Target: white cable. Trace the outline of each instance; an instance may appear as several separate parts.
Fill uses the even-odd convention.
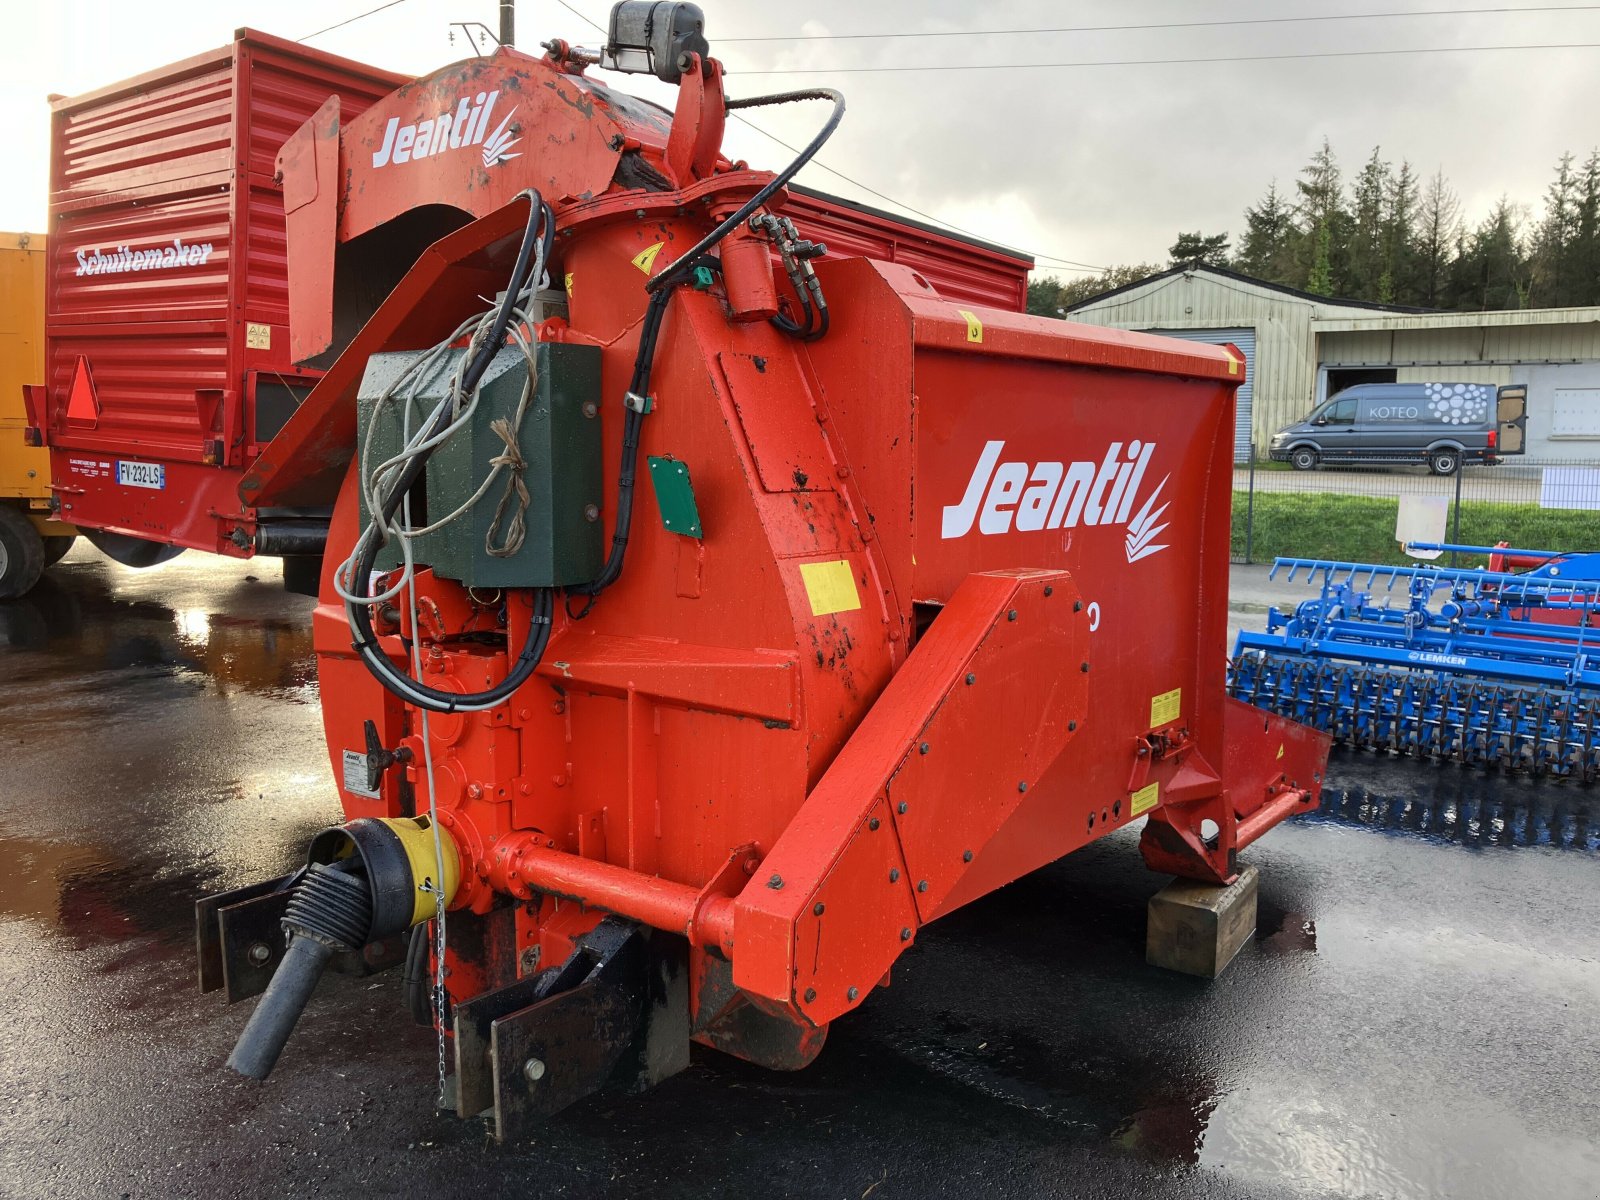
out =
[[[443,1109],[446,1099],[446,1056],[444,1027],[447,1000],[444,985],[446,934],[444,855],[438,817],[436,781],[431,746],[429,710],[421,708],[421,736],[425,776],[427,781],[429,823],[434,845],[435,871],[432,882],[435,904],[435,916],[433,999],[437,1042],[438,1076],[437,1106]],[[418,628],[419,609],[413,573],[408,582],[408,598],[413,629]],[[411,645],[412,668],[419,677],[423,672],[419,638],[413,637]],[[410,521],[410,498],[408,494],[402,500],[403,519],[408,526]],[[402,430],[409,426],[409,404],[402,414]],[[424,880],[420,886],[426,891],[430,881]]]
[[[482,377],[467,397],[463,397],[463,374],[495,327],[499,307],[492,304],[487,312],[464,321],[449,336],[407,366],[374,402],[365,436],[357,450],[357,480],[372,521],[358,536],[350,554],[333,572],[333,585],[353,622],[355,605],[373,606],[406,594],[412,633],[409,649],[413,676],[394,679],[399,693],[419,709],[424,771],[428,790],[428,811],[435,858],[433,880],[423,880],[418,887],[435,895],[433,999],[438,1050],[438,1106],[445,1106],[447,1082],[445,1028],[448,998],[445,989],[446,919],[444,858],[428,706],[416,687],[423,670],[413,539],[440,530],[466,514],[482,499],[506,465],[497,461],[475,493],[450,514],[420,529],[412,524],[410,491],[401,496],[398,523],[384,517],[387,489],[397,482],[410,462],[444,444],[471,421],[481,395]],[[505,302],[512,321],[507,331],[527,360],[529,369],[510,429],[519,430],[532,397],[536,376],[536,354],[521,326],[531,323],[527,310],[536,291],[549,285],[544,259],[544,238],[537,239],[528,286]],[[357,593],[352,574],[370,540],[398,540],[403,564],[399,579],[378,595]],[[431,378],[438,362],[469,329],[473,334],[451,372],[444,396],[411,434],[411,423],[422,386]],[[404,388],[399,414],[402,450],[383,462],[370,467],[374,433],[382,413]],[[430,438],[428,432],[451,409],[450,422]],[[496,705],[463,705],[461,711],[476,711]]]
[[[372,521],[334,575],[335,591],[346,604],[374,605],[392,600],[406,588],[415,569],[410,540],[440,530],[473,509],[499,477],[505,466],[497,463],[471,497],[450,514],[422,528],[383,522],[382,513],[385,485],[392,482],[412,459],[443,444],[469,423],[481,396],[481,383],[444,429],[429,439],[424,434],[446,407],[460,401],[461,375],[483,337],[493,325],[496,311],[492,310],[462,323],[448,338],[408,365],[375,402],[358,457],[358,478]],[[452,372],[446,393],[414,436],[404,438],[402,451],[381,463],[369,467],[373,435],[381,414],[401,388],[409,384],[411,389],[402,402],[407,425],[419,389],[426,383],[435,364],[459,337],[476,324],[474,336]],[[367,538],[382,535],[384,545],[393,539],[401,542],[403,572],[390,588],[374,596],[355,593],[350,575],[364,548]],[[548,283],[541,243],[536,251],[532,278],[536,281],[515,298],[510,314],[516,319],[507,331],[528,362],[529,373],[513,419],[513,427],[518,429],[532,399],[537,370],[535,350],[520,328],[531,320],[526,308],[536,290]]]

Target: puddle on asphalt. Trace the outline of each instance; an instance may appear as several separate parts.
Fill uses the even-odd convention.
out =
[[[1274,956],[1302,954],[1315,954],[1317,946],[1316,922],[1302,912],[1279,909],[1269,898],[1263,897],[1258,901],[1258,916],[1255,940],[1262,952]]]
[[[41,923],[83,943],[117,943],[144,936],[185,947],[192,932],[192,907],[195,897],[206,893],[216,872],[203,868],[166,868],[153,872],[148,865],[129,860],[106,847],[21,838],[0,838],[0,859],[7,867],[0,875],[0,919],[23,919]]]
[[[1450,796],[1387,795],[1362,787],[1325,789],[1319,809],[1299,817],[1300,821],[1361,827],[1395,835],[1421,837],[1435,842],[1473,848],[1543,847],[1592,853],[1600,850],[1600,797],[1567,785],[1534,784],[1535,791],[1507,798],[1499,788],[1492,794],[1466,791]]]
[[[309,614],[282,615],[285,596],[273,584],[239,584],[245,600],[258,600],[262,613],[216,612],[216,606],[176,608],[154,600],[131,598],[116,591],[103,573],[83,569],[57,579],[47,575],[27,597],[0,603],[0,659],[17,650],[29,656],[10,669],[13,677],[40,684],[103,670],[144,669],[188,678],[203,677],[223,695],[238,691],[304,702],[316,700],[316,671]],[[252,594],[256,587],[265,591],[259,599]],[[231,608],[254,606],[229,603]]]
[[[1141,1107],[1119,1125],[1111,1139],[1125,1150],[1164,1162],[1193,1165],[1199,1162],[1210,1120],[1219,1102],[1218,1095],[1202,1081],[1195,1081],[1186,1086],[1180,1081],[1172,1081],[1157,1088]]]

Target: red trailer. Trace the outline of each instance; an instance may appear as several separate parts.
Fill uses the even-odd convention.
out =
[[[115,559],[144,566],[190,547],[240,556],[305,549],[305,532],[318,526],[318,514],[260,512],[240,505],[237,488],[241,476],[321,374],[290,361],[283,200],[274,160],[287,137],[334,95],[353,117],[407,78],[246,29],[224,47],[87,94],[53,100],[45,386],[29,395],[31,439],[49,445],[59,511]]]

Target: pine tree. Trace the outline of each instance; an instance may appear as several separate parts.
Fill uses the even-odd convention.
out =
[[[1418,188],[1416,176],[1409,162],[1402,162],[1400,169],[1392,177],[1386,199],[1383,235],[1384,273],[1380,280],[1379,301],[1386,303],[1416,304],[1416,274],[1415,226],[1418,207]]]
[[[1452,307],[1460,310],[1479,311],[1523,308],[1527,306],[1530,291],[1527,265],[1523,255],[1520,235],[1521,215],[1506,196],[1502,196],[1495,207],[1469,238],[1461,240],[1454,276],[1455,284]]]
[[[1424,182],[1407,161],[1393,169],[1376,146],[1346,192],[1330,142],[1326,138],[1297,177],[1292,197],[1271,184],[1258,203],[1245,209],[1245,226],[1232,267],[1246,275],[1323,295],[1462,311],[1600,305],[1600,147],[1580,163],[1571,152],[1561,155],[1538,219],[1504,195],[1478,225],[1467,227],[1460,201],[1440,169]],[[1029,284],[1029,311],[1055,315],[1099,293],[1158,272],[1154,265],[1135,265],[1065,282],[1045,276]],[[1227,234],[1181,233],[1169,251],[1173,264],[1227,262]]]
[[[1580,305],[1600,305],[1600,149],[1595,149],[1585,161],[1579,173],[1576,202],[1576,234],[1571,248],[1572,276],[1575,282],[1572,303]]]
[[[1332,296],[1343,287],[1349,273],[1350,216],[1345,207],[1341,173],[1327,138],[1302,171],[1296,185],[1299,195],[1296,213],[1299,229],[1298,264],[1305,289]]]
[[[1175,266],[1197,264],[1225,266],[1228,260],[1229,238],[1227,233],[1209,236],[1197,231],[1193,233],[1180,233],[1169,251],[1170,265]]]
[[[1534,235],[1532,261],[1532,286],[1534,302],[1543,307],[1559,307],[1575,303],[1574,296],[1580,289],[1574,275],[1580,231],[1581,180],[1573,168],[1574,156],[1569,152],[1563,154],[1557,165],[1556,177],[1547,190],[1545,215]]]
[[[1349,267],[1342,294],[1349,298],[1375,301],[1385,298],[1382,294],[1386,287],[1392,292],[1392,279],[1387,285],[1386,234],[1388,200],[1394,184],[1391,167],[1380,158],[1380,147],[1376,147],[1353,184],[1352,225],[1349,246]]]
[[[1415,243],[1416,279],[1415,299],[1418,304],[1428,307],[1443,307],[1452,288],[1452,266],[1457,257],[1462,228],[1460,202],[1439,169],[1429,181],[1422,197],[1417,218]]]
[[[1316,295],[1332,297],[1333,293],[1332,271],[1330,258],[1331,244],[1331,231],[1328,224],[1324,223],[1316,228],[1313,234],[1314,248],[1305,284],[1305,290]]]
[[[1259,204],[1245,210],[1245,232],[1233,267],[1240,272],[1265,281],[1283,284],[1296,284],[1294,242],[1297,235],[1292,208],[1280,193],[1274,180]]]

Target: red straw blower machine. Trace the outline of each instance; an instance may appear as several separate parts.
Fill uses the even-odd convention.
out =
[[[599,51],[552,41],[541,58],[505,48],[414,81],[350,117],[332,97],[281,150],[293,356],[322,375],[240,482],[241,503],[255,511],[331,510],[315,628],[326,733],[346,822],[316,837],[300,872],[201,902],[202,983],[261,998],[230,1062],[256,1078],[270,1072],[323,967],[403,960],[410,1008],[438,1028],[453,1106],[464,1117],[492,1112],[501,1137],[604,1086],[641,1087],[684,1068],[693,1041],[774,1069],[801,1069],[818,1055],[830,1024],[865,1001],[929,922],[1136,820],[1150,868],[1220,885],[1237,878],[1239,852],[1284,818],[1315,806],[1328,744],[1323,736],[1224,697],[1236,351],[1037,318],[978,301],[961,271],[820,244],[789,181],[835,130],[845,102],[827,88],[730,100],[694,4],[619,3]],[[730,113],[801,102],[823,114],[818,134],[776,175],[719,151]],[[649,73],[678,88],[672,112],[616,90],[593,70]]]

